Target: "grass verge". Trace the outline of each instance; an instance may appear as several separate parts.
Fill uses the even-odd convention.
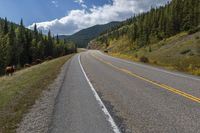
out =
[[[151,60],[147,63],[154,66],[160,66],[169,70],[173,70],[178,71],[185,72],[193,75],[200,76],[200,67],[195,67],[193,66],[200,65],[195,62],[199,60],[199,58],[195,59],[191,60],[193,59],[173,59],[169,60],[170,62],[165,61],[162,57],[157,56],[158,59],[156,61],[155,58],[148,58]],[[139,58],[132,54],[115,53],[109,53],[109,55],[115,57],[127,60],[136,62],[140,62]],[[191,65],[188,66],[184,66],[188,64],[189,64]],[[193,65],[194,64],[196,65]]]
[[[148,59],[148,63],[152,65],[161,66],[168,69],[173,70],[177,70],[182,72],[186,72],[191,74],[200,76],[200,32],[199,32],[189,35],[185,32],[176,35],[169,38],[163,40],[157,43],[146,46],[139,48],[134,48],[135,45],[127,41],[128,40],[126,36],[122,37],[117,40],[110,41],[110,46],[106,49],[109,49],[109,53],[113,56],[134,61],[141,61],[141,58],[144,57]],[[103,48],[103,43],[102,46]]]
[[[79,48],[77,49],[78,53],[79,53],[87,51],[87,49],[83,48]]]
[[[10,77],[6,76],[0,77],[0,133],[13,133],[15,132],[19,122],[22,120],[24,113],[26,113],[30,107],[34,104],[36,99],[39,98],[43,90],[47,89],[47,86],[52,83],[57,76],[60,71],[61,68],[66,61],[70,59],[73,55],[69,55],[67,56],[61,57],[32,67],[19,71],[14,74],[14,76]]]

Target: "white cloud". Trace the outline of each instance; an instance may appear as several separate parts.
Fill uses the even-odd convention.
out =
[[[80,4],[84,3],[84,1],[82,0],[75,0],[73,1]]]
[[[81,7],[85,9],[87,8],[87,5],[83,4],[81,4]]]
[[[82,8],[86,9],[87,7],[87,6],[84,2],[83,0],[74,0],[74,2],[79,4]]]
[[[50,2],[56,7],[59,7],[58,3],[59,2],[54,0]]]
[[[87,10],[83,8],[84,9],[71,10],[67,15],[62,18],[53,20],[51,21],[36,23],[39,29],[43,30],[46,34],[49,29],[55,34],[72,34],[82,29],[98,24],[103,24],[107,23],[111,21],[121,21],[128,18],[129,17],[133,16],[135,14],[149,10],[153,5],[153,7],[157,6],[162,5],[168,1],[169,0],[113,0],[111,4],[106,4],[102,6],[94,6]],[[84,4],[84,0],[75,0],[76,2]],[[33,24],[28,27],[33,30],[34,25],[35,24]]]

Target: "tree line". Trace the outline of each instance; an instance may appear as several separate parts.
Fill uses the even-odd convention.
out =
[[[200,0],[171,0],[173,1],[169,2],[164,6],[162,6],[158,8],[153,8],[148,12],[137,15],[135,15],[131,18],[123,22],[119,25],[106,32],[102,35],[96,39],[96,41],[107,45],[108,47],[110,39],[111,40],[118,39],[119,37],[126,36],[131,45],[132,49],[137,49],[147,45],[152,44],[181,32],[186,31],[191,34],[195,32],[200,31]]]
[[[54,58],[68,54],[75,52],[76,52],[76,45],[71,42],[69,42],[66,40],[60,40],[58,36],[54,37],[51,35],[51,31],[48,32],[48,35],[44,35],[42,32],[37,29],[37,25],[34,26],[34,30],[30,30],[26,28],[23,24],[23,20],[22,19],[19,25],[18,25],[14,23],[10,22],[5,18],[5,19],[0,18],[0,74],[3,74],[4,72],[5,67],[8,66],[14,65],[18,67],[18,68],[22,67],[26,64],[30,64],[38,59],[43,60],[48,57],[52,57]]]

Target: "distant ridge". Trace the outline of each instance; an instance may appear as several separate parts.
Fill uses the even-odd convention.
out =
[[[77,44],[78,47],[87,47],[88,43],[92,40],[100,35],[101,33],[106,31],[119,24],[121,23],[119,22],[109,22],[111,23],[101,25],[97,25],[90,27],[86,29],[81,30],[78,32],[72,35],[60,35],[59,38],[62,39],[66,39],[70,41],[72,41],[76,44]]]

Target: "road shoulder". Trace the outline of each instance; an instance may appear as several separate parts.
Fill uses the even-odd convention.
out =
[[[66,72],[67,72],[71,59],[65,63],[61,69],[61,72],[52,84],[48,86],[48,89],[44,91],[43,92],[41,96],[35,103],[29,111],[28,113],[24,115],[23,119],[19,125],[19,128],[17,129],[17,133],[47,133],[48,131],[49,126],[51,122],[51,119],[53,112],[55,101],[55,100],[64,80]]]

